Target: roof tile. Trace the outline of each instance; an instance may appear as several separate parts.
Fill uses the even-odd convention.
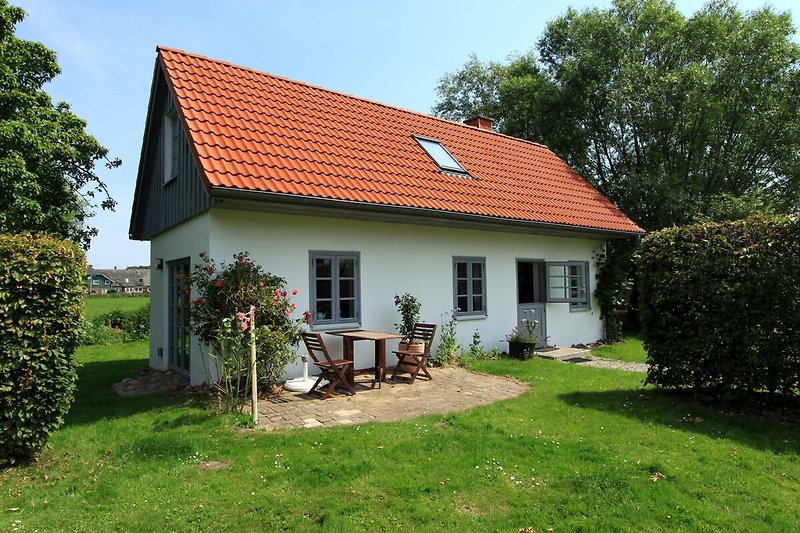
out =
[[[503,218],[638,233],[642,230],[544,145],[393,107],[181,51],[160,47],[158,54],[208,183],[212,186],[437,210]],[[444,174],[413,139],[414,134],[437,139],[466,167],[471,177]]]

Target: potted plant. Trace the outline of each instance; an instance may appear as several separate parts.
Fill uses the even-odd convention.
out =
[[[509,344],[509,356],[525,360],[533,357],[535,346],[539,340],[536,330],[538,324],[538,320],[531,320],[523,319],[522,324],[515,327],[512,331],[506,338]]]
[[[421,353],[424,351],[424,345],[418,342],[410,343],[412,331],[414,326],[420,319],[420,313],[421,305],[415,296],[409,293],[401,295],[395,295],[395,305],[401,316],[401,322],[395,326],[402,337],[399,346],[399,350],[416,352]]]

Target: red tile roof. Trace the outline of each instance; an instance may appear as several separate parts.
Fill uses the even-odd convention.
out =
[[[625,232],[644,231],[545,146],[469,126],[397,108],[181,51],[159,47],[158,53],[203,174],[209,186],[387,205]],[[443,173],[411,136],[433,137],[441,142],[469,172],[473,179]]]

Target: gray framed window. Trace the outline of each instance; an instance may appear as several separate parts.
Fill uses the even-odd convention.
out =
[[[189,375],[191,348],[190,350],[191,337],[190,296],[180,288],[178,276],[187,277],[190,271],[190,264],[188,258],[169,263],[168,336],[168,354],[169,368],[183,375]]]
[[[486,315],[486,262],[484,257],[453,257],[454,307],[458,316],[481,315]]]
[[[468,176],[468,173],[458,160],[448,151],[440,141],[433,139],[414,135],[412,136],[415,140],[431,159],[439,166],[442,171]]]
[[[164,128],[164,184],[167,184],[177,177],[178,169],[179,146],[180,140],[180,128],[177,110],[173,109],[165,115]]]
[[[361,302],[360,297],[360,254],[356,252],[337,252],[311,251],[310,256],[310,285],[312,324],[316,325],[350,323],[359,322]]]
[[[550,303],[570,303],[570,308],[584,308],[589,306],[589,267],[588,262],[576,261],[560,261],[558,262],[546,262],[546,300]]]

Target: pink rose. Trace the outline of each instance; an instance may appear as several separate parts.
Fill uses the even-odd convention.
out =
[[[287,318],[289,318],[291,313],[288,311],[287,311],[284,313]]]
[[[297,295],[299,291],[296,289],[294,289],[292,293],[293,295]]]
[[[259,287],[264,287],[264,285],[265,285],[263,281],[260,281],[258,284]]]
[[[243,321],[239,323],[240,330],[244,332],[245,331],[248,329],[248,325],[247,322]]]
[[[217,281],[214,283],[215,287],[219,287],[218,288],[223,286],[222,282],[218,281]]]
[[[201,258],[205,258],[206,255],[205,252],[201,252],[197,255]]]

